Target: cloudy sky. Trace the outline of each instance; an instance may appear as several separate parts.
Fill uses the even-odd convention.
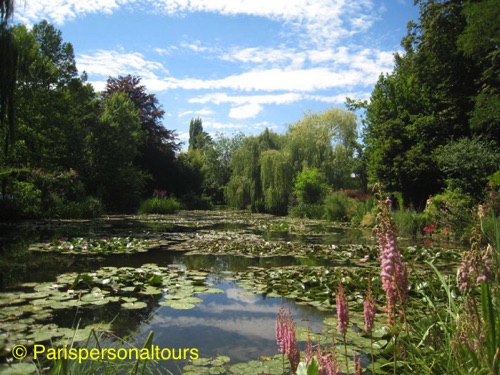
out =
[[[223,132],[229,135],[239,130],[247,134],[259,134],[266,126],[282,134],[308,110],[319,111],[334,107],[343,107],[346,96],[367,100],[380,73],[393,70],[393,52],[401,50],[400,41],[406,33],[407,21],[418,18],[418,8],[413,5],[413,0],[84,0],[18,0],[14,21],[30,24],[46,19],[62,31],[64,40],[73,44],[79,72],[86,71],[92,84],[101,91],[108,77],[129,74],[140,76],[148,90],[156,95],[165,111],[164,126],[169,129],[176,129],[180,140],[187,141],[189,122],[194,117],[202,117],[204,129],[210,133]]]

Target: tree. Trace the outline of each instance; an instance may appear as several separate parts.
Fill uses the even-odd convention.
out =
[[[277,150],[272,149],[262,152],[259,159],[261,176],[262,189],[265,211],[277,214],[286,214],[288,206],[288,199],[291,189],[293,176],[291,166],[288,158],[286,154]]]
[[[118,92],[107,96],[103,103],[103,109],[99,121],[86,140],[88,145],[92,179],[93,194],[100,196],[109,210],[132,212],[138,206],[147,176],[138,167],[134,166],[133,162],[139,151],[140,146],[144,143],[145,135],[140,123],[139,114],[134,104],[125,93]]]
[[[82,151],[86,120],[93,115],[97,116],[96,96],[92,88],[77,76],[73,51],[71,44],[63,42],[61,33],[44,20],[28,31],[25,26],[16,26],[13,30],[18,50],[17,86],[15,99],[17,138],[11,158],[13,162],[52,170],[60,168],[75,168],[74,163],[80,164],[83,157],[73,154]]]
[[[207,132],[203,132],[202,119],[198,117],[190,120],[189,133],[189,149],[203,149],[210,143],[211,139]]]
[[[490,41],[495,32],[494,20],[496,16],[493,3],[487,0],[475,1],[449,0],[419,0],[420,14],[419,22],[410,22],[407,36],[401,41],[405,51],[405,56],[395,55],[395,66],[392,73],[380,76],[366,110],[364,140],[369,173],[372,180],[382,181],[388,190],[401,190],[405,202],[416,207],[423,206],[429,194],[435,194],[446,185],[436,160],[436,149],[456,139],[469,138],[476,134],[498,141],[499,101],[494,87],[498,87],[498,69],[488,70],[494,67],[495,39]],[[481,35],[477,32],[480,18],[488,30]],[[478,12],[479,7],[489,15]],[[484,36],[489,41],[481,41]]]
[[[230,138],[221,133],[217,133],[215,136],[204,150],[205,159],[204,166],[205,173],[204,184],[204,193],[211,197],[214,202],[220,204],[224,203],[224,190],[231,178],[231,164],[233,157],[235,151],[240,148],[245,138],[244,133],[238,132]]]
[[[500,152],[498,152],[495,142],[486,140],[479,137],[470,138],[464,138],[451,142],[441,147],[436,150],[436,158],[439,168],[443,174],[448,186],[448,190],[460,189],[462,192],[479,199],[483,194],[489,176],[500,169]]]
[[[494,140],[500,139],[500,53],[498,47],[500,43],[500,13],[498,9],[498,3],[494,0],[483,0],[479,1],[466,1],[464,6],[463,13],[467,21],[467,25],[457,41],[458,47],[466,56],[471,57],[481,73],[478,79],[478,92],[473,101],[474,107],[471,113],[470,125],[473,132],[489,137]]]
[[[0,26],[7,26],[9,20],[13,13],[14,5],[14,1],[12,0],[0,0]]]
[[[0,150],[4,149],[0,154],[0,165],[6,162],[9,155],[9,146],[13,143],[14,135],[14,95],[16,83],[17,59],[17,47],[11,31],[8,27],[8,23],[13,12],[14,4],[14,0],[0,0]],[[2,192],[5,193],[5,180],[2,180]]]
[[[152,176],[147,188],[151,192],[157,188],[173,191],[177,190],[176,181],[170,177],[176,172],[175,162],[176,160],[175,154],[180,148],[180,144],[176,140],[176,136],[175,131],[168,130],[162,125],[161,120],[164,116],[164,112],[158,102],[158,100],[154,94],[148,94],[145,86],[140,85],[141,78],[134,76],[128,75],[115,78],[110,77],[107,81],[107,85],[105,90],[102,94],[104,99],[115,92],[124,92],[134,104],[139,113],[141,126],[146,135],[145,141],[141,146],[138,154],[135,160],[135,164]]]
[[[277,134],[267,129],[263,133],[258,136],[249,137],[245,138],[241,146],[234,152],[231,164],[231,178],[225,190],[225,197],[229,205],[234,207],[243,208],[249,207],[252,211],[260,212],[265,210],[265,202],[261,179],[261,171],[260,158],[262,153],[268,150],[279,150],[283,143],[284,137]]]
[[[357,135],[356,114],[340,109],[331,109],[323,112],[305,114],[303,118],[290,126],[286,135],[284,150],[288,153],[294,176],[301,172],[305,168],[318,168],[326,177],[328,183],[339,189],[345,187],[354,169],[353,161]]]
[[[317,204],[321,202],[324,197],[328,187],[325,177],[319,170],[318,168],[305,168],[295,178],[293,189],[299,203],[308,204]]]

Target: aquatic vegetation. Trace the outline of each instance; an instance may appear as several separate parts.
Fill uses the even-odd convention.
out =
[[[151,311],[154,307],[165,306],[175,309],[188,309],[193,308],[204,300],[194,296],[203,293],[217,293],[221,291],[210,287],[206,280],[207,272],[186,270],[181,266],[159,267],[153,264],[145,264],[141,268],[123,267],[103,267],[91,273],[69,273],[58,276],[56,281],[38,284],[32,283],[21,285],[22,291],[16,292],[0,293],[0,332],[10,332],[0,335],[0,348],[8,348],[17,343],[25,343],[29,345],[50,340],[60,344],[69,339],[76,341],[84,340],[88,337],[90,330],[112,330],[112,324],[99,325],[90,324],[80,328],[76,335],[72,327],[59,327],[53,317],[67,310],[71,315],[75,308],[90,310],[99,306],[118,304],[121,309],[136,311]]]
[[[159,240],[141,239],[129,237],[90,238],[85,239],[80,237],[69,240],[56,240],[50,243],[38,243],[30,245],[29,250],[34,251],[43,251],[64,253],[73,254],[104,254],[123,253],[146,252],[151,248],[156,247],[162,244]]]

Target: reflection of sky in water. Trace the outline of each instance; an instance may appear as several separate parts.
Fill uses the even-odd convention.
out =
[[[176,310],[169,307],[160,307],[155,314],[141,330],[145,333],[154,330],[154,343],[160,347],[177,348],[198,348],[201,357],[207,357],[219,355],[230,356],[232,364],[259,358],[263,355],[273,355],[278,353],[278,348],[275,337],[275,326],[276,316],[281,303],[281,299],[275,298],[264,299],[259,295],[243,295],[244,291],[231,282],[224,281],[214,286],[224,290],[225,294],[207,294],[197,295],[205,301],[190,310]],[[296,325],[310,327],[313,332],[321,331],[324,314],[312,308],[290,304],[291,309]],[[166,363],[167,367],[173,365]]]

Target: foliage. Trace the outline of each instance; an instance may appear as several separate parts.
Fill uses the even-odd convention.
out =
[[[325,206],[322,204],[313,204],[299,203],[298,205],[290,207],[289,212],[292,217],[307,218],[312,219],[323,219],[325,214]]]
[[[268,150],[261,153],[260,159],[261,173],[261,179],[264,203],[266,211],[271,213],[282,214],[287,214],[287,209],[288,197],[290,193],[292,180],[291,176],[292,172],[289,163],[288,158],[282,153],[276,150]]]
[[[177,185],[175,180],[167,177],[175,172],[175,154],[180,148],[180,144],[175,140],[176,135],[174,131],[166,129],[161,122],[165,112],[159,104],[158,100],[154,94],[148,94],[145,86],[140,84],[142,78],[135,76],[128,75],[115,78],[110,77],[107,81],[106,89],[103,93],[103,98],[105,99],[117,92],[125,93],[132,102],[138,112],[141,129],[144,134],[144,141],[138,147],[138,151],[134,157],[134,166],[153,177],[148,183],[147,190],[152,192],[155,189],[161,188],[170,191],[182,191],[182,187]]]
[[[140,202],[140,196],[146,180],[146,174],[134,166],[133,162],[138,152],[139,145],[143,144],[144,136],[134,104],[129,100],[126,94],[118,92],[107,97],[104,103],[104,107],[99,122],[87,138],[91,152],[90,169],[93,172],[90,177],[93,189],[91,193],[101,197],[109,210],[132,211],[136,209]]]
[[[447,189],[441,194],[429,198],[423,214],[427,223],[432,223],[442,230],[446,227],[446,230],[453,233],[457,239],[463,239],[462,237],[467,234],[466,231],[472,224],[472,208],[473,202],[470,197],[462,193],[459,189],[451,190]]]
[[[333,221],[348,221],[353,216],[355,208],[355,204],[354,200],[348,197],[345,193],[341,191],[337,191],[329,194],[325,199],[324,203],[325,207],[325,214],[324,218]]]
[[[363,222],[363,218],[368,214],[373,212],[376,205],[376,201],[373,196],[364,201],[358,201],[354,203],[353,212],[351,218],[351,223],[356,226],[359,226]],[[373,224],[367,226],[374,226],[374,221]]]
[[[398,229],[398,234],[403,237],[415,237],[420,234],[421,234],[425,224],[425,216],[419,213],[412,209],[403,209],[392,212],[392,216],[395,223]]]
[[[139,210],[141,213],[154,214],[171,214],[176,212],[181,209],[182,206],[180,202],[174,198],[156,198],[148,199],[142,202]]]
[[[224,188],[231,179],[231,164],[234,153],[242,144],[245,137],[243,133],[239,132],[230,137],[226,136],[218,132],[204,150],[205,161],[204,168],[205,173],[204,184],[204,190],[205,194],[209,195],[214,203],[221,204],[224,202]]]
[[[500,152],[498,152],[497,147],[493,141],[488,141],[478,137],[464,138],[451,142],[441,147],[436,150],[436,159],[439,167],[447,183],[449,189],[459,189],[464,193],[476,198],[482,197],[484,188],[488,177],[500,168]]]
[[[316,204],[322,201],[325,196],[329,186],[326,183],[324,174],[320,172],[318,168],[304,168],[296,177],[294,182],[293,191],[296,196],[299,203],[310,204]]]
[[[189,132],[189,150],[194,149],[202,149],[208,146],[211,142],[211,138],[203,129],[202,122],[201,118],[197,117],[190,121]]]
[[[57,216],[64,219],[90,219],[98,217],[104,213],[104,208],[100,200],[94,197],[89,196],[81,201],[73,202],[68,202],[58,209]]]
[[[36,218],[40,217],[43,211],[42,204],[42,194],[41,190],[37,189],[33,183],[27,182],[19,182],[15,181],[12,186],[13,194],[12,204],[14,208],[15,216],[19,216],[21,218]],[[7,201],[10,199],[5,199],[3,200]]]
[[[372,180],[381,180],[389,190],[402,191],[406,206],[411,205],[416,208],[423,208],[428,195],[438,193],[444,186],[446,177],[438,167],[444,167],[450,172],[448,165],[456,161],[447,161],[447,154],[443,151],[439,165],[436,151],[454,140],[482,135],[485,141],[490,138],[498,148],[498,110],[495,105],[498,101],[498,68],[495,57],[498,53],[495,42],[495,21],[499,14],[492,9],[496,6],[488,0],[474,2],[423,0],[417,2],[421,8],[419,22],[410,22],[407,35],[402,42],[405,52],[404,57],[396,53],[393,73],[380,76],[366,108],[364,139],[368,168]],[[465,174],[471,180],[473,175],[467,167],[458,178],[463,180]]]
[[[331,193],[325,198],[324,203],[325,209],[325,213],[324,217],[331,221],[348,221],[352,217],[355,207],[355,202],[350,198],[344,193],[344,192],[340,191]]]

